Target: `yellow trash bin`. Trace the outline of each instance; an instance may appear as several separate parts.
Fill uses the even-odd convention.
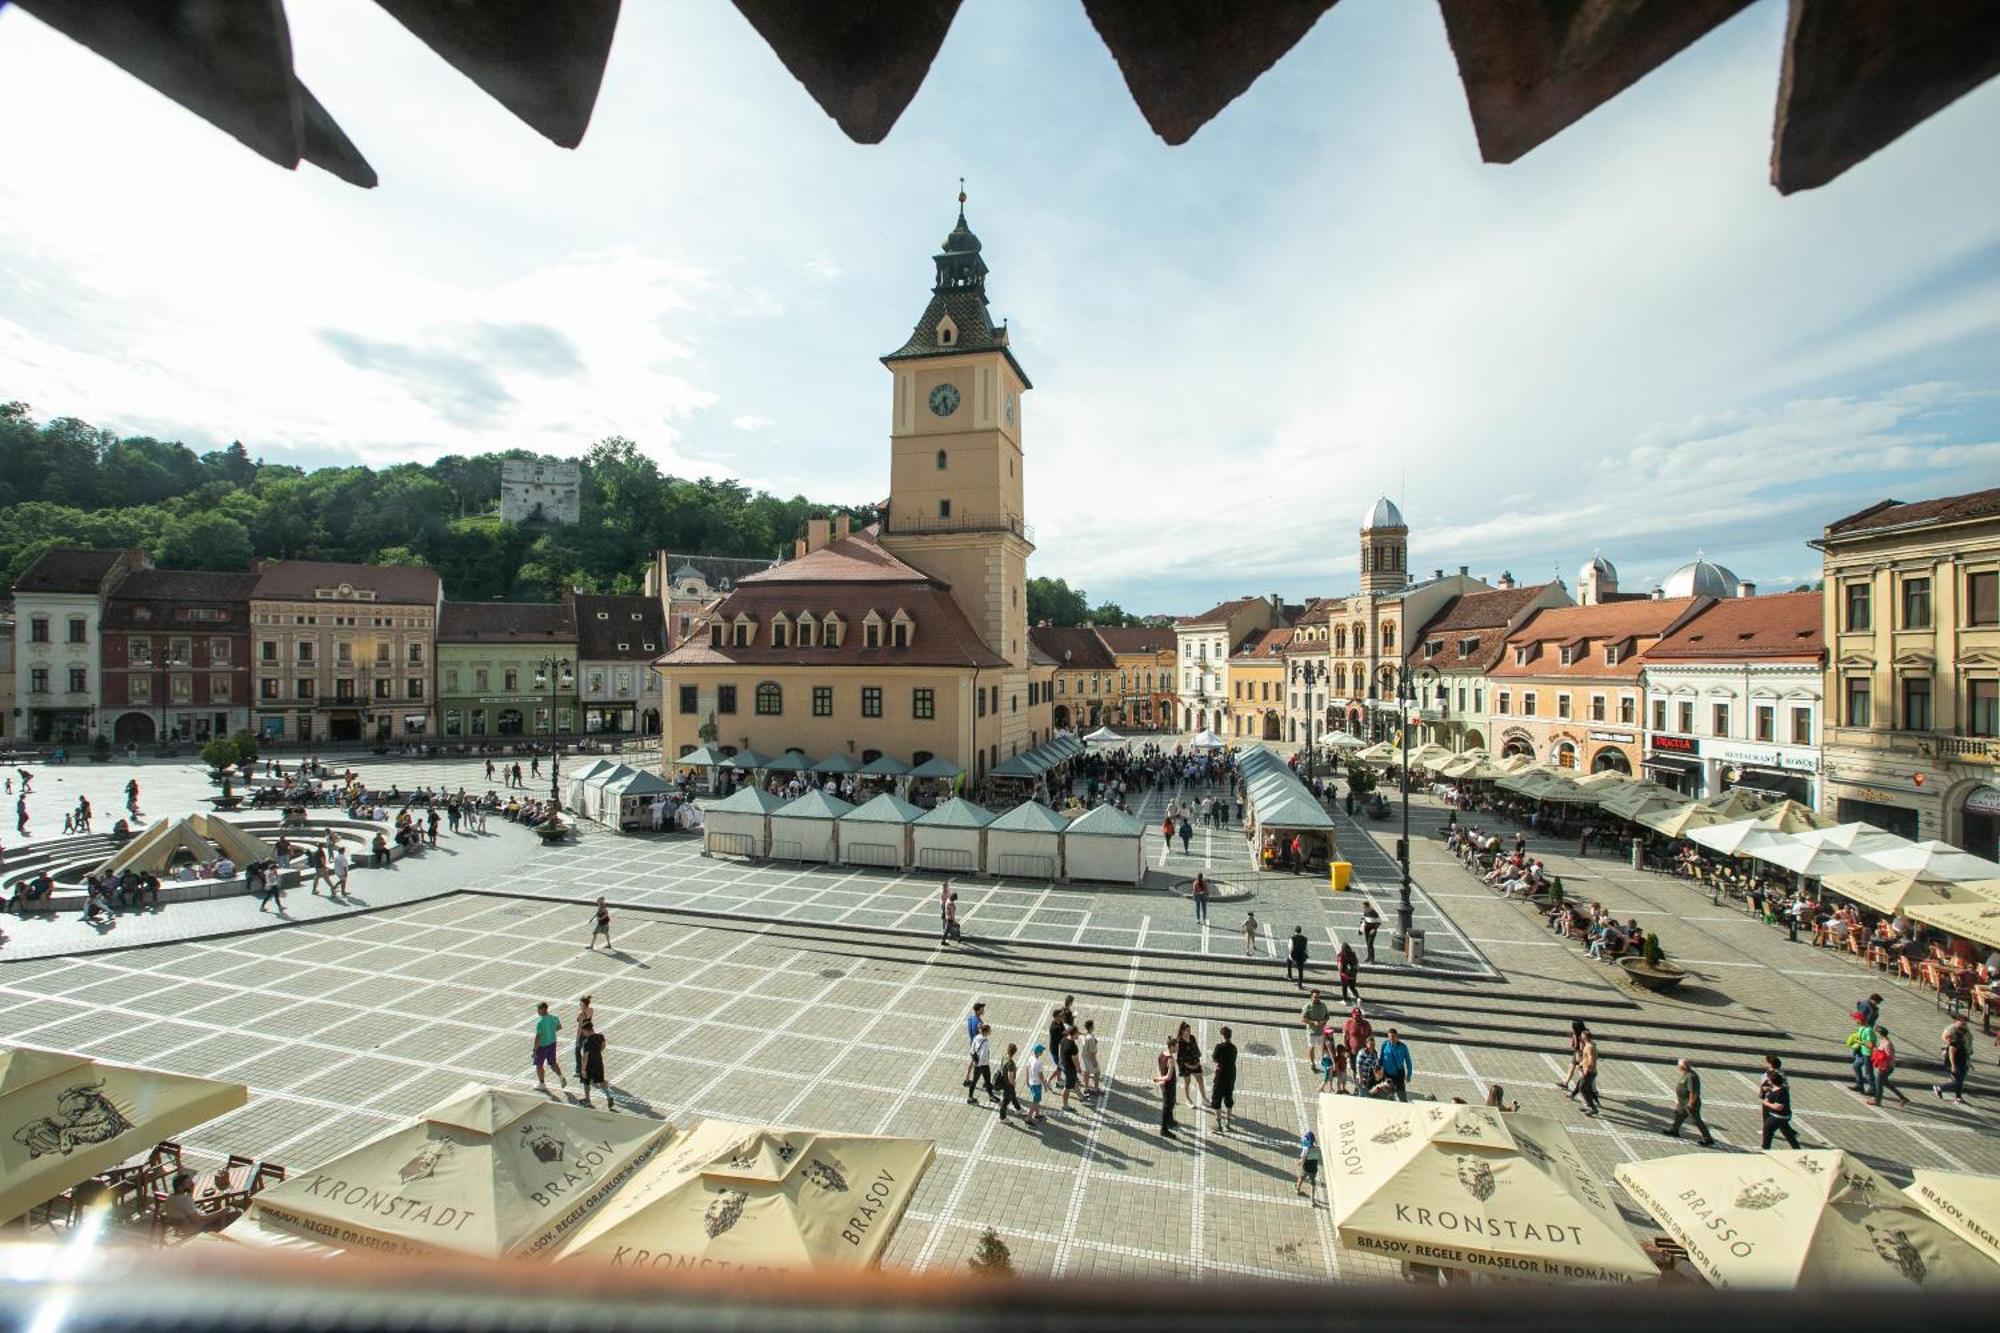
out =
[[[1330,887],[1333,892],[1345,892],[1349,887],[1352,875],[1352,864],[1344,861],[1335,861],[1330,864]]]

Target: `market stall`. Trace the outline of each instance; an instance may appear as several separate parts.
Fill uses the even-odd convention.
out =
[[[1063,879],[1062,841],[1070,822],[1045,804],[1029,801],[1016,806],[994,820],[986,830],[986,866],[989,873],[1006,877],[1039,880]]]
[[[754,786],[745,786],[725,798],[702,803],[704,855],[725,855],[761,859],[767,855],[770,844],[770,816],[787,804],[783,799]]]
[[[907,868],[913,863],[912,826],[926,811],[885,792],[853,809],[839,820],[839,849],[841,864]]]
[[[990,811],[966,799],[954,797],[925,813],[915,821],[912,832],[915,864],[920,868],[958,873],[979,873],[984,864],[984,831],[996,818]]]
[[[1095,880],[1137,885],[1144,881],[1145,867],[1143,844],[1144,826],[1138,819],[1110,805],[1100,805],[1069,822],[1063,837],[1062,863],[1070,880]]]
[[[770,853],[771,859],[822,863],[839,861],[838,821],[857,807],[815,788],[771,813],[770,825]]]

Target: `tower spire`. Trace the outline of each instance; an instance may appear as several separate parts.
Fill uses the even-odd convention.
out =
[[[965,177],[961,175],[959,179],[959,188],[957,200],[959,206],[958,213],[958,226],[962,227],[966,226],[965,213],[965,205],[967,201],[967,194],[965,188]]]

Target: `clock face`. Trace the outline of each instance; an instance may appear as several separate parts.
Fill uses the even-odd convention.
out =
[[[956,411],[960,402],[960,392],[954,384],[942,383],[933,388],[928,399],[930,410],[939,417],[948,417]]]
[[[1016,396],[1011,392],[1006,395],[1004,402],[1004,413],[1007,423],[1011,425],[1015,419]]]

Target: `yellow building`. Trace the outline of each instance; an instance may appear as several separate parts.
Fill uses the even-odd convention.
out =
[[[910,763],[937,756],[956,761],[976,780],[1006,759],[1044,742],[1052,732],[1051,664],[1036,664],[1026,621],[1026,564],[1034,544],[1025,518],[1021,394],[1031,387],[1009,345],[1007,328],[991,322],[985,291],[986,267],[962,211],[938,256],[931,301],[905,345],[882,359],[892,374],[889,497],[880,526],[851,532],[845,519],[811,521],[802,555],[771,570],[741,578],[687,641],[657,660],[666,707],[663,755],[685,754],[710,734],[717,746],[776,754],[797,747],[816,759],[838,751],[863,761],[883,753]]]
[[[1824,554],[1823,625],[1828,654],[1822,788],[1826,810],[1844,820],[1864,820],[1912,838],[1942,838],[1989,859],[2000,853],[2000,488],[1915,503],[1886,501],[1828,525],[1814,545]]]
[[[1032,643],[1053,663],[1053,726],[1059,730],[1090,731],[1110,722],[1119,702],[1116,658],[1094,627],[1038,625],[1031,632]]]
[[[1236,742],[1281,740],[1284,729],[1285,696],[1287,681],[1287,659],[1285,651],[1293,636],[1292,628],[1276,628],[1257,631],[1244,639],[1228,659],[1227,671],[1229,726],[1226,734]]]
[[[1229,658],[1234,648],[1254,632],[1283,626],[1287,613],[1281,598],[1274,594],[1267,597],[1246,596],[1221,603],[1203,613],[1174,622],[1178,677],[1177,692],[1180,711],[1180,729],[1189,732],[1208,730],[1223,734],[1231,729],[1227,678]]]
[[[1171,730],[1177,716],[1175,688],[1176,668],[1175,632],[1172,628],[1155,626],[1099,627],[1095,631],[1113,654],[1118,677],[1118,701],[1111,720],[1115,728]]]

